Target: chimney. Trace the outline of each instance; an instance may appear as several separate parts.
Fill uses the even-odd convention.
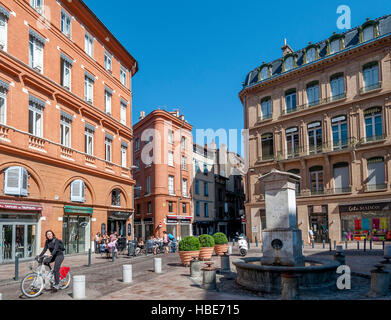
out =
[[[139,120],[141,120],[145,118],[145,111],[141,111],[140,113]]]
[[[283,56],[286,56],[288,54],[293,53],[293,51],[291,47],[287,44],[287,41],[285,37],[284,41],[284,45],[281,49],[283,52]]]

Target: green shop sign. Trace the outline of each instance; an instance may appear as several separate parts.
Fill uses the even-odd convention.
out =
[[[93,213],[93,208],[86,207],[72,206],[64,206],[64,212],[67,213],[75,213],[84,214],[88,214],[92,215]]]

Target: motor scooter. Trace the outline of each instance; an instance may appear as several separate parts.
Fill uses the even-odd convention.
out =
[[[242,234],[237,237],[238,239],[238,245],[239,251],[241,256],[246,256],[246,255],[248,251],[248,244],[246,238],[247,237],[243,234]]]

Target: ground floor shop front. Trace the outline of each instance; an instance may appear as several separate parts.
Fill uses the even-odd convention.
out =
[[[349,201],[342,199],[339,201],[326,201],[313,204],[298,203],[296,212],[298,228],[302,231],[302,237],[305,243],[310,243],[310,231],[311,229],[316,243],[328,242],[330,241],[335,242],[368,240],[377,241],[391,241],[391,199],[387,198],[378,200],[370,199],[366,200],[362,198],[356,199],[350,197]],[[247,217],[246,234],[252,241],[262,241],[262,230],[267,227],[267,220],[264,206],[260,207],[250,206],[246,208]]]
[[[9,263],[13,263],[17,257],[21,260],[26,260],[31,259],[40,254],[44,246],[45,240],[45,234],[47,230],[52,230],[58,239],[63,241],[65,248],[65,254],[71,254],[86,253],[91,247],[93,250],[94,235],[99,232],[110,234],[116,232],[126,238],[131,239],[132,235],[132,224],[131,217],[132,213],[127,211],[114,211],[84,206],[63,205],[33,202],[26,202],[11,200],[0,200],[0,264]]]

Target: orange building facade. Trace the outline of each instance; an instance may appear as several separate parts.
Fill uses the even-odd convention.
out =
[[[131,175],[132,153],[131,104],[132,100],[131,79],[137,71],[137,62],[82,1],[60,1],[0,0],[0,263],[12,262],[17,255],[21,260],[34,257],[44,245],[46,230],[52,229],[58,238],[63,239],[67,254],[87,252],[96,233],[117,231],[128,238],[132,236],[131,218],[133,211],[131,187],[135,184]]]
[[[146,116],[142,111],[139,122],[134,125],[134,161],[136,167],[134,177],[136,181],[135,196],[134,237],[147,239],[151,236],[163,237],[163,231],[167,231],[179,239],[192,234],[192,208],[191,193],[193,180],[192,175],[192,154],[193,140],[191,132],[192,126],[177,112],[169,112],[162,110],[155,110]]]

